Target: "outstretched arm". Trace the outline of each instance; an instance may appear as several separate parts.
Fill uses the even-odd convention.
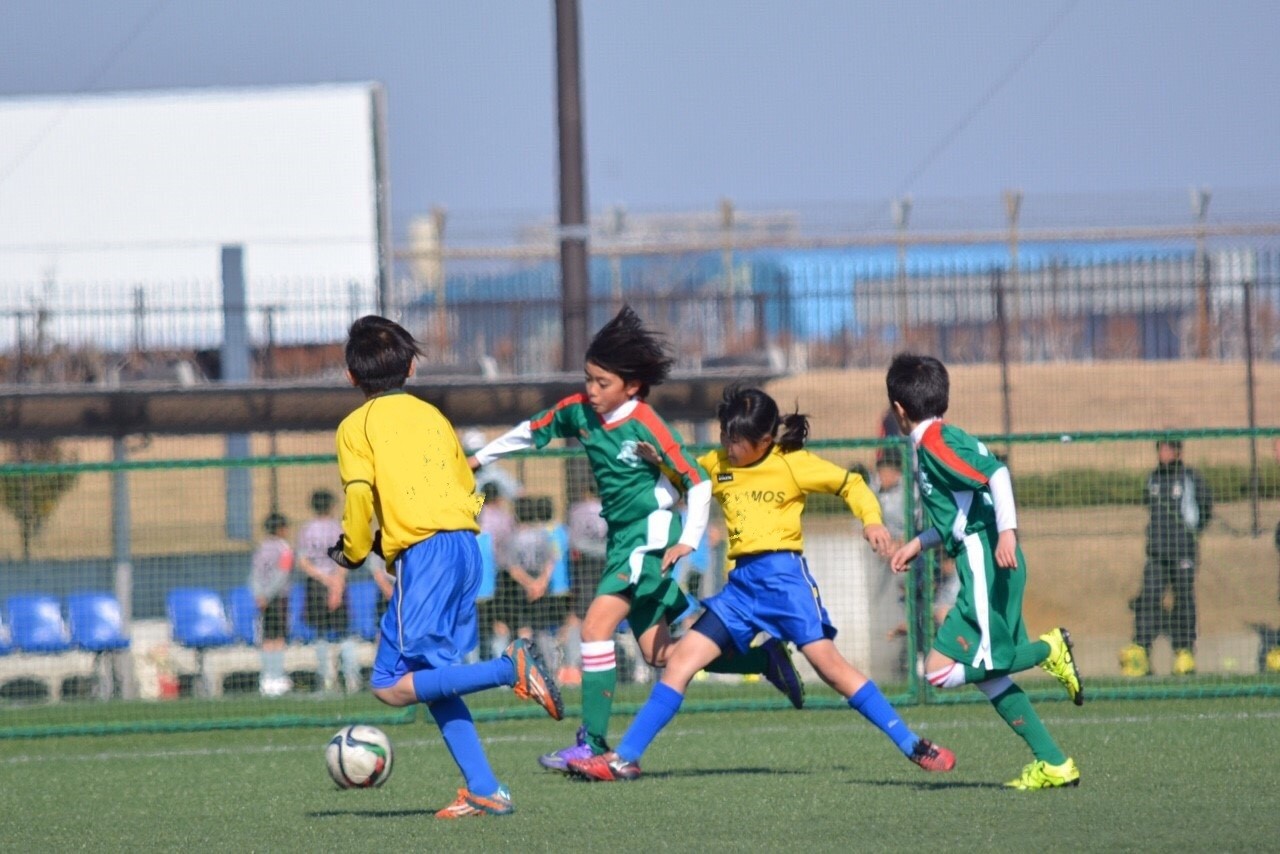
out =
[[[1013,493],[1011,478],[1007,467],[1002,466],[989,476],[989,486],[995,510],[997,529],[999,533],[995,553],[996,565],[1001,568],[1017,569],[1017,513]]]
[[[535,444],[532,433],[531,422],[527,420],[517,425],[506,433],[493,440],[468,458],[468,463],[473,470],[492,462],[511,452],[533,448]]]

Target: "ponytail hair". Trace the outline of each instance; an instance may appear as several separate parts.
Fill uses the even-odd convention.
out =
[[[809,432],[808,416],[797,411],[781,417],[776,401],[762,389],[732,385],[725,389],[721,402],[717,408],[717,416],[722,432],[729,438],[758,442],[766,438],[772,439],[783,451],[798,450],[803,447]]]
[[[809,432],[808,415],[798,413],[798,407],[796,411],[781,418],[782,435],[777,438],[776,442],[783,451],[793,451],[803,448]]]

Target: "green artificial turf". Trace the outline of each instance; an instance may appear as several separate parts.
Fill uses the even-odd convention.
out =
[[[905,708],[904,717],[917,731],[955,750],[959,767],[951,774],[928,774],[909,764],[879,732],[850,710],[713,712],[681,716],[660,736],[642,762],[645,776],[633,783],[579,784],[537,767],[537,754],[570,742],[577,721],[497,720],[479,724],[495,771],[512,791],[518,809],[514,816],[441,823],[431,813],[451,801],[461,779],[433,727],[423,722],[384,725],[396,748],[395,768],[385,788],[338,791],[326,776],[322,751],[334,727],[322,726],[0,740],[0,847],[5,850],[182,851],[558,851],[679,849],[764,851],[1269,850],[1277,843],[1273,796],[1280,779],[1274,756],[1280,741],[1280,702],[1264,698],[1097,702],[1078,709],[1063,702],[1039,704],[1047,725],[1083,771],[1082,785],[1076,789],[1026,793],[1001,788],[1031,757],[985,703]],[[615,739],[630,718],[618,716]]]

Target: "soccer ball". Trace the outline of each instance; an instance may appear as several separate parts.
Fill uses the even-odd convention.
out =
[[[328,772],[340,788],[364,788],[381,786],[391,775],[393,764],[393,752],[391,742],[384,732],[373,726],[356,724],[347,726],[336,733],[327,745],[325,753]]]

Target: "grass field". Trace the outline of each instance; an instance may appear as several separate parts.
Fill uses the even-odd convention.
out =
[[[1273,699],[1093,702],[1080,709],[1058,701],[1038,705],[1046,722],[1084,772],[1079,789],[1026,793],[1001,789],[1030,757],[985,703],[906,708],[904,717],[922,733],[955,749],[959,759],[955,773],[931,776],[913,767],[861,717],[846,710],[699,713],[677,718],[644,758],[645,777],[631,784],[577,784],[537,768],[535,756],[569,738],[574,724],[537,719],[484,722],[480,727],[496,771],[513,791],[518,813],[508,818],[438,823],[430,813],[452,800],[459,778],[434,728],[420,722],[385,727],[397,748],[394,773],[383,789],[339,791],[324,771],[323,746],[336,726],[0,741],[0,848],[7,850],[153,850],[292,851],[386,850],[561,851],[631,849],[924,851],[928,850],[1244,851],[1276,850],[1275,796],[1280,770],[1274,760],[1280,704]]]

